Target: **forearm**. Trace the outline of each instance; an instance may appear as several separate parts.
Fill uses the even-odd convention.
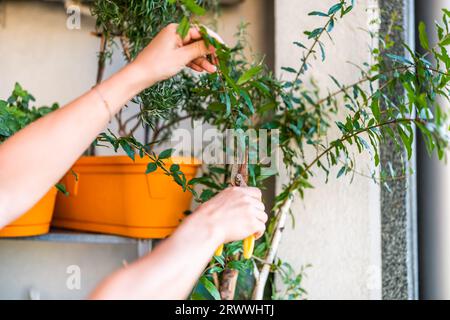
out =
[[[101,96],[107,101],[112,114],[117,113],[125,103],[142,89],[142,85],[133,79],[139,79],[133,66],[129,65],[113,76],[99,85],[98,89],[102,95],[92,90],[63,107],[29,125],[10,138],[0,146],[0,227],[12,221],[38,201],[65,173],[96,137],[106,126],[110,118],[110,114]]]
[[[118,271],[103,282],[90,298],[97,299],[186,299],[216,248],[223,240],[217,227],[210,223],[199,214],[194,212],[194,215],[186,220],[171,237],[163,241],[146,257]]]

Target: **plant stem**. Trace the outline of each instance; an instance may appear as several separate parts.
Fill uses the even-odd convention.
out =
[[[252,299],[255,300],[262,300],[267,281],[270,271],[273,262],[277,253],[278,249],[280,243],[283,230],[285,226],[286,218],[293,200],[291,196],[289,196],[280,209],[278,215],[277,223],[275,229],[269,248],[270,248],[264,260],[269,263],[265,263],[262,268],[256,281]]]
[[[294,93],[293,92],[295,87],[295,83],[299,80],[300,76],[303,72],[309,58],[314,51],[315,47],[319,42],[320,38],[328,27],[332,20],[334,20],[335,14],[334,14],[329,17],[329,18],[327,22],[324,26],[321,31],[314,39],[314,41],[310,48],[309,48],[307,53],[304,57],[302,61],[302,63],[294,79],[292,89],[291,87],[290,94]]]
[[[153,131],[152,139],[151,140],[150,144],[152,144],[156,142],[161,132],[166,129],[171,127],[176,124],[191,117],[191,115],[184,115],[186,116],[179,117],[174,120],[164,124],[159,127],[157,124],[156,128]]]

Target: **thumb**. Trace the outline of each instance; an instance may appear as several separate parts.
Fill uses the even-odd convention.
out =
[[[182,55],[183,62],[186,64],[198,58],[206,55],[213,52],[213,51],[206,47],[206,46],[203,40],[198,40],[182,47],[179,49]]]

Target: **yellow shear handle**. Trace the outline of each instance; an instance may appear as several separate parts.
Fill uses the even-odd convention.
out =
[[[249,259],[252,257],[254,249],[255,237],[256,236],[252,235],[243,240],[243,255],[245,259]]]
[[[254,249],[255,238],[254,235],[251,235],[243,240],[243,255],[245,259],[249,259],[252,257]],[[224,245],[222,244],[216,249],[215,254],[215,256],[221,256],[223,252]]]
[[[217,256],[221,256],[223,252],[224,245],[222,243],[216,250],[214,255]]]

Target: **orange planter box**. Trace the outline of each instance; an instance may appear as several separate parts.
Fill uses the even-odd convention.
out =
[[[137,238],[163,238],[172,233],[185,216],[184,212],[190,208],[192,197],[190,191],[183,192],[182,188],[174,182],[170,176],[166,176],[161,169],[145,175],[148,159],[136,158],[135,162],[126,156],[100,156],[96,157],[81,157],[72,168],[77,176],[70,172],[66,174],[62,181],[70,195],[66,196],[60,193],[57,198],[54,218],[51,225],[63,228],[120,235]],[[199,165],[194,163],[180,164],[180,169],[186,176],[187,180],[194,177]],[[173,162],[165,160],[168,169]]]
[[[57,191],[56,187],[52,187],[44,197],[37,203],[30,210],[15,221],[2,229],[0,229],[0,237],[18,237],[42,235],[48,233],[53,213]]]

